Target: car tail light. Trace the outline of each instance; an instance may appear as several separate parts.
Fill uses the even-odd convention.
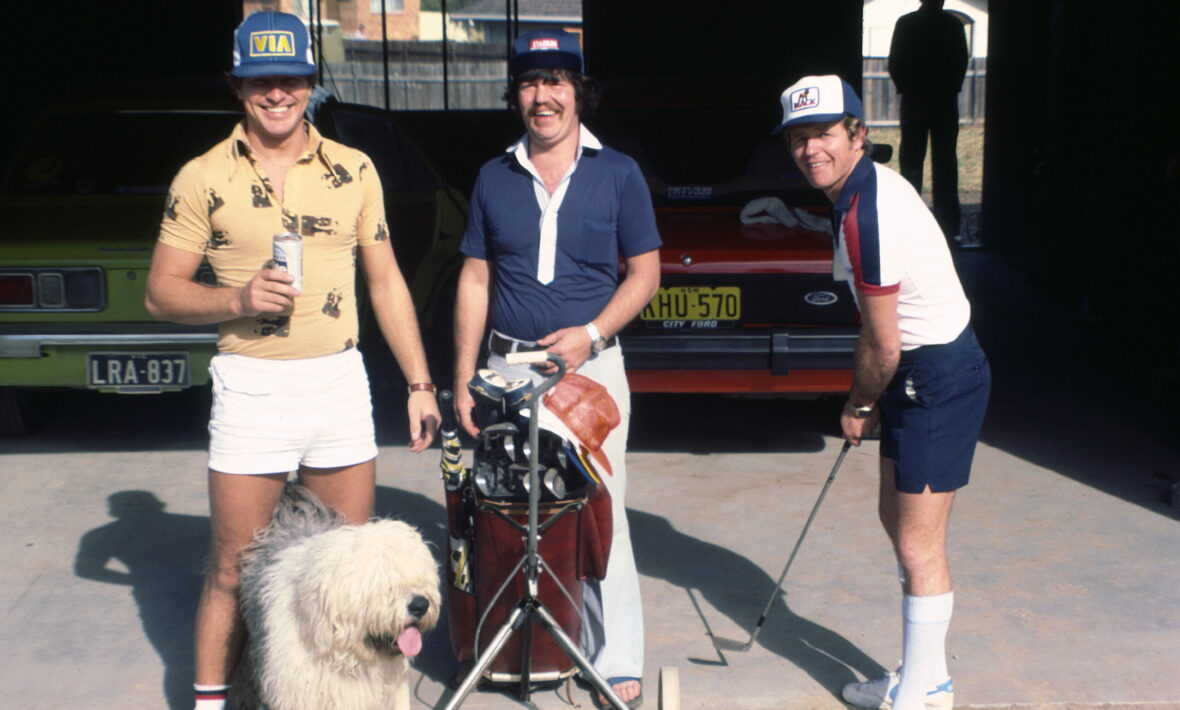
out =
[[[9,269],[0,270],[0,311],[12,312],[31,311],[99,311],[105,306],[103,271],[96,267],[78,267],[74,268],[55,268]]]
[[[34,279],[32,274],[0,274],[0,306],[17,307],[30,307],[35,305]]]
[[[51,308],[62,308],[65,304],[65,291],[63,274],[55,273],[40,273],[37,278],[38,294],[38,302],[42,307]]]

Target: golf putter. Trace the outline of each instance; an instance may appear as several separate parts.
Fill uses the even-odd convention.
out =
[[[734,640],[718,637],[713,637],[714,645],[719,651],[726,650],[745,652],[751,648],[760,632],[778,595],[782,590],[783,583],[807,533],[846,455],[851,447],[851,443],[845,441],[834,465],[826,481],[783,570],[778,579],[776,588],[768,601],[747,642],[743,643]]]

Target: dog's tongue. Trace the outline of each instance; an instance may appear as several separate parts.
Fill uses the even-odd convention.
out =
[[[419,654],[422,649],[422,637],[418,628],[412,626],[407,628],[397,637],[397,646],[406,657],[413,657]]]

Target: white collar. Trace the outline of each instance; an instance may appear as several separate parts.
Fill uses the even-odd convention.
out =
[[[602,150],[603,146],[597,137],[592,134],[584,124],[579,124],[579,138],[577,151],[575,157],[575,163],[580,159],[583,149]],[[516,142],[506,148],[506,153],[515,153],[520,163],[526,167],[532,164],[528,156],[528,135],[527,133]]]

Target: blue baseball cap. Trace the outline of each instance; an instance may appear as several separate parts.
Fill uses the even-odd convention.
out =
[[[805,76],[784,90],[780,98],[783,111],[783,119],[781,124],[773,130],[771,134],[777,134],[790,125],[825,123],[840,120],[847,116],[864,119],[864,111],[861,101],[851,86],[837,75]]]
[[[513,45],[513,52],[509,62],[510,75],[515,76],[533,69],[564,69],[584,73],[584,61],[577,35],[558,29],[549,29],[532,31],[518,36]]]
[[[232,76],[239,77],[272,76],[304,76],[316,73],[309,32],[303,22],[295,15],[279,12],[255,12],[244,19],[235,31]]]

